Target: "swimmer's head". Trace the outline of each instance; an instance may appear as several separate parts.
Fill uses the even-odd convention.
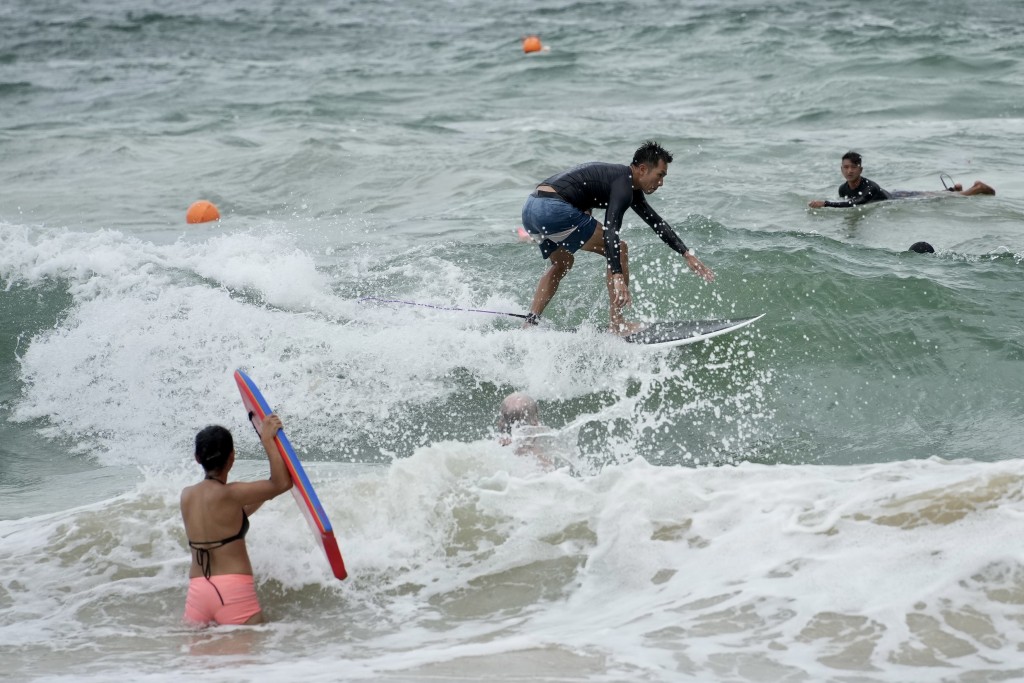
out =
[[[227,463],[234,450],[232,436],[229,430],[221,426],[215,425],[210,425],[201,430],[195,437],[195,460],[202,465],[206,472],[214,472],[222,470]]]
[[[531,397],[524,393],[517,392],[507,396],[502,402],[499,410],[498,429],[502,432],[510,434],[514,426],[531,425],[535,426],[540,424],[538,404]]]
[[[920,253],[934,253],[935,251],[932,245],[924,241],[920,241],[913,244],[909,247],[909,251]]]
[[[851,150],[844,154],[841,161],[849,161],[854,165],[858,167],[862,167],[862,158],[860,154],[856,152]]]

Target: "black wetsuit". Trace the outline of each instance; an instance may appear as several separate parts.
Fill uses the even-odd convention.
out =
[[[862,176],[856,190],[852,190],[847,182],[840,185],[838,191],[840,197],[846,198],[846,201],[824,202],[825,207],[841,208],[857,206],[873,202],[892,199],[890,193],[883,189],[876,183]]]
[[[648,205],[643,190],[633,190],[630,166],[598,162],[590,162],[575,167],[546,179],[540,184],[552,187],[562,199],[582,211],[590,211],[596,208],[606,208],[604,227],[604,249],[608,266],[613,273],[621,273],[619,232],[622,226],[622,220],[626,209],[631,208],[647,223],[662,240],[678,253],[685,254],[687,247],[669,225]]]

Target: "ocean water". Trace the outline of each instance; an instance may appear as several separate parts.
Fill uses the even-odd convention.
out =
[[[1024,5],[1004,2],[562,2],[158,2],[37,0],[0,6],[0,678],[13,681],[202,680],[975,682],[1024,679],[1024,396],[1024,184],[1019,162],[1024,135]],[[705,285],[631,213],[623,235],[630,245],[634,320],[767,315],[752,328],[703,344],[652,354],[609,336],[602,259],[583,254],[535,331],[506,316],[359,302],[362,296],[523,313],[545,262],[515,235],[523,198],[540,179],[585,160],[622,162],[648,137],[675,153],[665,184],[650,200],[718,277]],[[177,495],[200,476],[189,452],[196,430],[212,422],[236,434],[238,478],[266,477],[265,459],[242,410],[231,372],[245,367],[283,419],[336,530],[351,578],[336,582],[290,496],[269,502],[254,519],[248,543],[267,626],[192,630],[181,623],[189,563]],[[941,190],[940,173],[995,186],[996,197],[943,197],[878,204],[858,210],[808,210],[807,201],[835,197],[841,156],[849,148],[864,154],[864,174],[888,189]],[[513,390],[538,399],[555,468],[496,442],[496,405]],[[220,207],[219,223],[186,225],[186,207],[204,197]],[[526,56],[519,40],[532,32],[550,49]],[[905,251],[921,239],[936,246],[935,256]]]

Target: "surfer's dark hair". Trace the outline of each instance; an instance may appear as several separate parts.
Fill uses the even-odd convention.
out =
[[[646,164],[650,166],[657,166],[659,161],[664,161],[667,165],[673,161],[673,155],[665,149],[659,144],[652,140],[647,140],[635,151],[632,161],[632,166],[638,166],[641,164]]]
[[[934,247],[930,244],[924,241],[920,241],[913,244],[909,247],[909,251],[919,253],[935,253]]]
[[[227,463],[229,456],[234,451],[232,435],[229,430],[221,426],[215,425],[210,425],[198,432],[195,439],[195,457],[198,463],[202,465],[206,472],[215,472],[221,470]]]
[[[860,154],[852,150],[843,155],[842,160],[849,160],[857,166],[862,166],[862,159]]]

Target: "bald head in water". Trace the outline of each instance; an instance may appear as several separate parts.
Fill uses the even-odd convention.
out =
[[[524,393],[516,392],[506,397],[500,405],[498,427],[501,432],[510,432],[514,426],[527,425],[535,426],[540,424],[538,405],[534,399]]]

